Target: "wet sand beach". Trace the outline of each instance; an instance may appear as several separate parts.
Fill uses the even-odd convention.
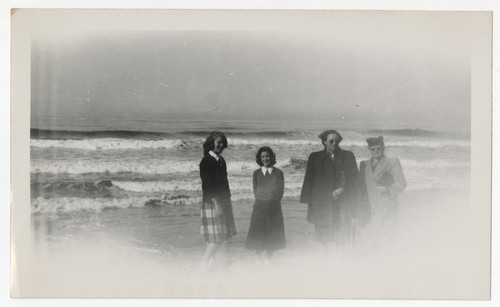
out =
[[[299,204],[296,198],[287,198],[282,201],[288,248],[277,253],[269,266],[256,266],[252,252],[243,248],[252,208],[252,201],[237,201],[233,203],[238,235],[230,240],[226,247],[222,247],[211,270],[203,275],[197,266],[204,250],[204,243],[199,233],[199,214],[197,206],[134,208],[135,213],[128,212],[120,216],[117,210],[106,210],[94,217],[96,225],[95,232],[86,227],[86,233],[75,232],[71,243],[53,242],[47,247],[41,239],[37,245],[37,264],[33,269],[34,284],[28,292],[36,296],[76,296],[105,297],[215,297],[238,298],[252,297],[265,298],[413,298],[441,299],[457,298],[456,293],[463,293],[464,298],[475,292],[473,281],[475,275],[484,273],[480,269],[472,271],[461,267],[475,256],[468,214],[470,204],[468,192],[430,190],[403,193],[400,199],[400,214],[398,232],[388,241],[376,247],[363,242],[363,235],[352,245],[341,248],[333,248],[326,254],[314,240],[314,227],[305,220],[307,205]],[[123,219],[125,215],[129,220],[128,227],[124,227]],[[50,231],[68,232],[68,228]]]

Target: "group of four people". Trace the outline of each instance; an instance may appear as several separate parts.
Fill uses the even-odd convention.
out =
[[[395,225],[397,214],[397,197],[406,188],[406,182],[399,159],[385,157],[383,137],[368,138],[367,142],[371,155],[371,159],[360,163],[359,171],[354,154],[350,151],[341,149],[339,145],[343,138],[336,130],[326,130],[319,135],[325,150],[310,154],[308,161],[300,198],[300,202],[308,205],[307,221],[315,225],[315,238],[327,249],[333,240],[340,244],[352,241],[358,229],[366,225],[377,231],[391,231]],[[208,245],[200,266],[205,270],[209,267],[218,248],[227,239],[236,235],[236,229],[227,174],[226,164],[221,154],[228,145],[227,139],[223,132],[213,131],[203,144],[204,156],[200,164],[200,172],[203,193],[201,209],[201,231]],[[256,155],[256,161],[260,168],[253,173],[253,190],[255,199],[245,248],[256,251],[259,260],[269,261],[274,251],[285,247],[285,234],[281,202],[284,192],[284,176],[282,171],[274,166],[276,162],[276,155],[270,147],[260,147]]]

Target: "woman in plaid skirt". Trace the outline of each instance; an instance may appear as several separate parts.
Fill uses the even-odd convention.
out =
[[[214,131],[207,138],[203,145],[204,151],[204,156],[200,163],[200,174],[203,193],[201,209],[201,233],[204,237],[207,243],[207,247],[203,258],[200,264],[201,269],[204,271],[208,269],[212,263],[215,253],[221,244],[231,237],[236,235],[236,230],[232,207],[230,190],[227,177],[227,169],[226,164],[221,154],[228,144],[226,136],[222,132]]]

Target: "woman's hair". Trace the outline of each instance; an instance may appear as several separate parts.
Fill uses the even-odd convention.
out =
[[[268,152],[270,155],[270,165],[273,166],[276,164],[276,155],[270,147],[266,146],[260,148],[259,149],[256,155],[256,162],[259,166],[263,166],[262,159],[261,161],[261,156],[262,152]]]
[[[336,141],[337,145],[343,140],[343,138],[340,133],[335,130],[326,130],[324,131],[318,135],[318,138],[320,138],[322,142],[322,143],[324,146],[327,139],[328,135],[332,134],[336,134],[338,137]]]
[[[211,132],[209,136],[208,136],[203,144],[204,154],[205,155],[209,153],[209,151],[214,149],[214,142],[220,137],[222,140],[223,145],[223,149],[225,149],[228,145],[227,139],[224,133],[219,131],[215,131]]]

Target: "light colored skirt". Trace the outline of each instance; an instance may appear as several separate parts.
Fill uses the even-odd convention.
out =
[[[220,243],[225,241],[229,238],[234,236],[237,234],[236,229],[231,200],[228,200],[222,203],[223,215],[217,217],[216,214],[215,205],[211,202],[202,202],[201,211],[201,228],[200,226],[201,233],[204,237],[207,243]]]

